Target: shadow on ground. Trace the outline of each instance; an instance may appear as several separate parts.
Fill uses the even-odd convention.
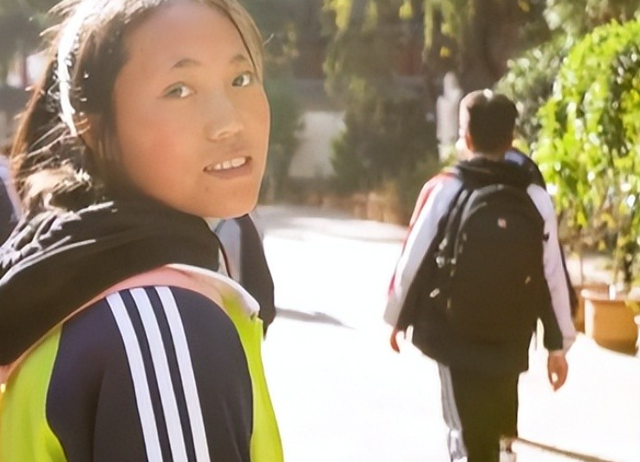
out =
[[[276,308],[276,316],[282,318],[303,322],[312,323],[332,325],[349,329],[353,329],[354,328],[343,323],[338,319],[324,313],[316,312],[306,312],[283,308]]]

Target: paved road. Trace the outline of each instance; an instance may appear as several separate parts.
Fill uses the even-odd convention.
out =
[[[265,232],[265,247],[276,285],[276,302],[280,312],[270,331],[265,346],[265,364],[281,429],[287,462],[446,462],[445,429],[441,416],[437,370],[436,365],[407,344],[400,356],[387,347],[388,328],[381,320],[387,286],[405,231],[402,227],[352,219],[345,215],[315,209],[272,206],[258,209],[258,222]],[[553,394],[546,382],[544,351],[532,351],[531,370],[521,377],[520,433],[523,437],[560,448],[588,454],[613,462],[640,462],[640,360],[604,350],[582,336],[570,354],[571,376],[562,391]],[[518,462],[577,460],[562,458],[520,447]]]

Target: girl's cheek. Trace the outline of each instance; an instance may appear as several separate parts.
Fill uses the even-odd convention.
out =
[[[161,161],[164,163],[170,159],[172,154],[178,149],[177,144],[181,130],[174,127],[168,123],[154,123],[141,126],[133,135],[133,147],[135,151],[130,154],[138,158],[145,163],[154,163],[156,168],[163,165],[156,165]]]

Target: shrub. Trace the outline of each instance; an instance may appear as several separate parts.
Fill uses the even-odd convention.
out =
[[[540,110],[541,130],[534,156],[539,162],[544,175],[555,190],[556,204],[577,240],[586,239],[612,252],[616,261],[616,277],[621,273],[625,287],[631,283],[637,270],[637,259],[640,231],[640,43],[640,22],[633,21],[622,24],[612,23],[596,28],[571,50],[561,68],[550,99]]]

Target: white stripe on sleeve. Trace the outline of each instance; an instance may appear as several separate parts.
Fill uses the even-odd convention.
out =
[[[122,299],[119,293],[110,294],[106,299],[111,309],[123,341],[133,382],[135,394],[148,461],[159,461],[163,460],[155,416],[151,400],[148,381],[144,366],[141,349],[136,336],[135,331]]]
[[[137,307],[138,312],[141,318],[148,341],[153,365],[155,372],[162,406],[165,418],[172,457],[175,462],[188,462],[183,431],[175,393],[171,378],[166,351],[162,338],[158,322],[147,294],[143,288],[129,290]]]
[[[175,300],[171,291],[167,286],[154,288],[159,296],[165,312],[174,344],[188,412],[193,435],[196,458],[198,462],[210,462],[209,452],[203,417],[193,367],[183,324]]]

